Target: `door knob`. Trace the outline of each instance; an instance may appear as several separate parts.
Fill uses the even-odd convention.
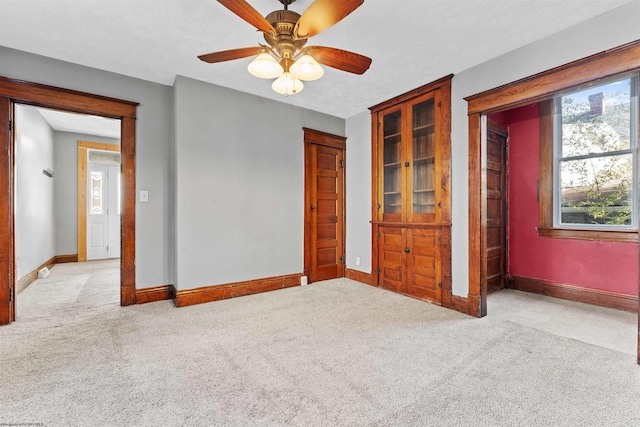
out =
[[[310,208],[312,210],[316,209],[315,208],[315,206],[311,205]]]
[[[405,253],[410,253],[410,247],[409,249],[408,247],[404,249]]]

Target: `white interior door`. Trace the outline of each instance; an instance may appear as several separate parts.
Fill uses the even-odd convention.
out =
[[[120,165],[108,165],[108,210],[107,208],[108,221],[107,258],[119,258],[121,246],[120,242],[121,206],[120,199]]]
[[[120,165],[89,162],[87,168],[87,184],[88,188],[87,195],[87,260],[94,260],[120,257],[120,224],[121,220],[120,195]]]
[[[108,231],[108,215],[107,217],[108,206],[106,198],[108,191],[107,165],[98,163],[88,163],[87,170],[87,183],[88,187],[87,196],[87,260],[107,259]]]

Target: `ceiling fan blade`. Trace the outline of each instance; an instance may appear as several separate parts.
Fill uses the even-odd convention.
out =
[[[362,74],[368,70],[372,61],[371,58],[355,53],[335,48],[319,46],[312,46],[305,49],[316,61],[330,67],[356,74]]]
[[[365,0],[317,0],[309,6],[299,19],[294,29],[294,36],[301,38],[309,38],[332,26],[347,16],[362,4]]]
[[[210,63],[214,63],[238,59],[246,57],[260,54],[264,48],[257,46],[259,47],[254,47],[235,49],[211,53],[198,56],[199,59],[205,62]]]
[[[219,0],[217,1],[241,18],[259,30],[266,33],[275,34],[275,30],[273,27],[260,13],[244,0]]]

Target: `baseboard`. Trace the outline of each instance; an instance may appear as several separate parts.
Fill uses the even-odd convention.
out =
[[[634,295],[625,294],[570,285],[539,279],[520,277],[515,276],[507,280],[507,288],[528,292],[540,294],[575,301],[634,312],[638,310],[638,297]]]
[[[78,254],[68,254],[66,255],[56,255],[55,258],[55,262],[56,264],[78,262]]]
[[[161,286],[152,287],[148,288],[136,289],[135,294],[135,304],[142,304],[159,301],[167,300],[175,298],[176,291],[174,285],[163,285]]]
[[[181,307],[248,295],[270,291],[295,286],[299,286],[302,273],[266,278],[220,285],[210,286],[186,290],[179,290],[175,292],[175,306]]]
[[[461,313],[467,314],[474,317],[480,317],[480,313],[479,306],[477,303],[477,299],[474,295],[470,295],[466,297],[464,297],[457,295],[451,295],[451,302],[448,308],[452,310],[458,311]]]
[[[345,277],[349,279],[357,281],[368,285],[372,285],[372,275],[368,273],[363,272],[346,268],[345,271]]]
[[[56,264],[56,257],[54,256],[38,267],[17,281],[16,280],[15,289],[16,295],[18,294],[26,288],[37,279],[38,271],[45,267],[50,268]]]

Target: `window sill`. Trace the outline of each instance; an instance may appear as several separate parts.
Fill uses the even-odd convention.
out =
[[[578,229],[556,228],[549,228],[539,227],[538,232],[539,236],[545,238],[570,239],[579,240],[606,241],[636,243],[638,242],[638,234],[637,230],[592,230]]]

